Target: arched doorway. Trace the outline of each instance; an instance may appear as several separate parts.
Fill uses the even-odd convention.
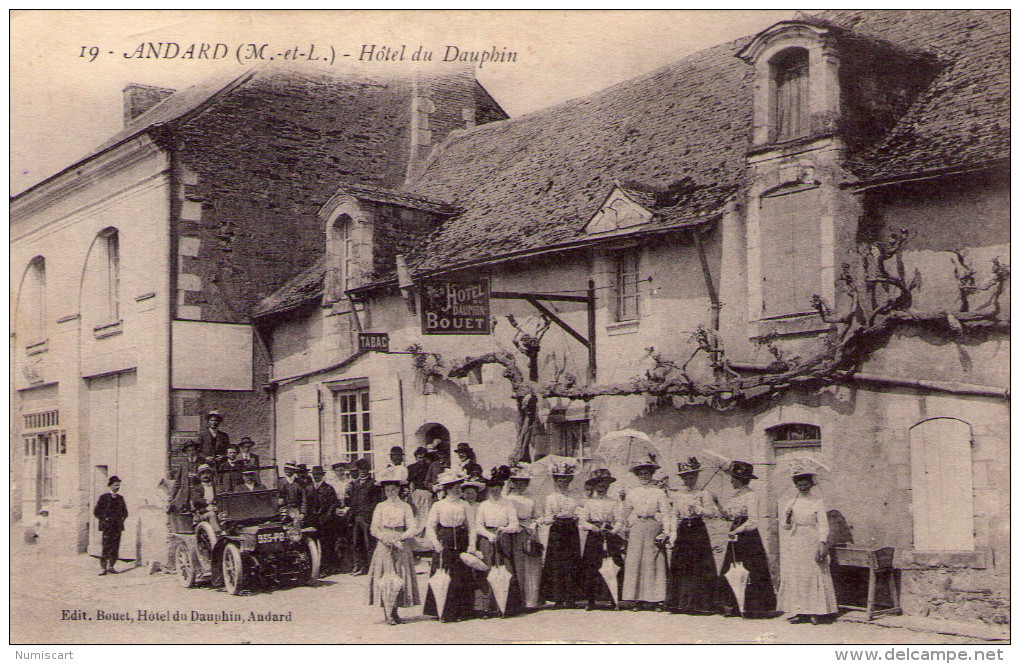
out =
[[[415,433],[416,446],[424,447],[428,443],[433,440],[438,439],[442,441],[441,449],[445,454],[449,455],[450,432],[444,425],[437,423],[427,423],[418,428]]]

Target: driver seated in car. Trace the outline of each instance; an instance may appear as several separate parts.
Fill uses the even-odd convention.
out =
[[[215,501],[216,493],[213,481],[215,474],[212,468],[206,464],[201,464],[197,471],[199,482],[192,487],[190,499],[193,514],[201,521],[208,521],[216,533],[221,532],[218,516],[218,508]]]

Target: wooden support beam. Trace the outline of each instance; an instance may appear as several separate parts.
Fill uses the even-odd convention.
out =
[[[544,315],[561,328],[585,346],[589,348],[589,341],[576,331],[568,324],[561,319],[553,312],[542,304],[536,298],[524,295],[524,299],[537,309]]]

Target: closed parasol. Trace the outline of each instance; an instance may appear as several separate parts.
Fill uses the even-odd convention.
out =
[[[742,563],[734,560],[731,564],[729,569],[724,575],[734,594],[737,602],[740,613],[743,614],[747,584],[749,573]],[[731,551],[735,554],[735,550],[731,549]],[[729,546],[733,546],[732,541]]]
[[[399,596],[404,587],[404,581],[392,569],[386,571],[378,581],[380,599],[383,607],[388,611],[392,611],[396,607]]]
[[[489,567],[480,557],[468,552],[463,552],[459,554],[459,556],[462,562],[469,567],[477,571],[484,572],[489,571]]]
[[[447,595],[451,580],[449,573],[446,569],[440,568],[431,576],[428,587],[432,590],[436,605],[438,616],[441,620],[443,617]]]
[[[605,582],[613,599],[614,604],[618,605],[618,578],[619,566],[615,564],[611,557],[606,556],[599,570],[599,573]]]
[[[512,575],[505,565],[495,565],[488,573],[487,580],[493,592],[493,596],[502,615],[506,614],[507,603]]]

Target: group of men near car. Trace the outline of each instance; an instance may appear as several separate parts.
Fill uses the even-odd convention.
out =
[[[252,452],[254,442],[245,436],[238,446],[231,442],[227,433],[219,429],[224,417],[217,411],[210,411],[206,418],[206,425],[196,440],[185,443],[180,450],[183,454],[174,474],[168,510],[171,514],[194,515],[209,521],[218,531],[215,498],[218,493],[279,489],[282,510],[306,527],[316,527],[322,551],[323,572],[350,572],[359,576],[367,573],[375,541],[370,532],[372,516],[376,505],[383,500],[382,492],[373,479],[369,459],[334,463],[331,468],[335,475],[335,486],[326,481],[326,469],[316,464],[310,470],[306,464],[286,463],[283,467],[283,477],[277,477],[275,486],[267,486],[260,479],[260,458]],[[409,469],[404,466],[404,450],[394,446],[387,468],[402,472],[406,481]],[[418,474],[420,464],[412,464],[411,470]]]

